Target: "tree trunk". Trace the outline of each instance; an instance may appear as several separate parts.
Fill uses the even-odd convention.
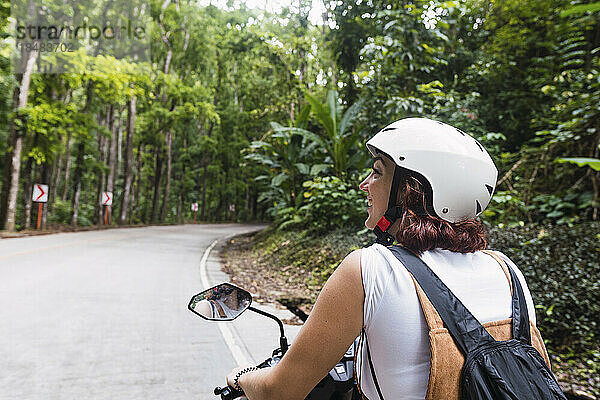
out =
[[[172,131],[167,131],[165,138],[165,142],[167,150],[167,154],[166,179],[160,218],[160,222],[163,223],[165,222],[168,207],[170,191],[171,179],[172,157]]]
[[[58,185],[60,181],[60,177],[61,173],[64,154],[60,153],[57,160],[54,162],[51,175],[50,182],[51,188],[50,186],[49,203],[49,210],[53,209],[53,205],[56,199],[58,191]],[[63,141],[63,137],[61,135],[60,139],[61,143]]]
[[[135,190],[133,193],[133,199],[131,200],[132,208],[135,207],[135,210],[139,210],[140,185],[142,181],[141,179],[142,175],[141,173],[143,165],[142,156],[142,143],[138,144],[137,162],[136,160],[137,175],[136,180],[137,182],[135,186]],[[133,216],[133,208],[129,215]]]
[[[5,160],[2,179],[2,192],[0,192],[0,229],[4,228],[5,221],[7,216],[8,200],[8,195],[10,183],[11,173],[11,164],[12,155],[10,152],[6,152]],[[17,85],[13,91],[13,98],[12,100],[13,108],[17,107],[19,99],[19,89]],[[11,132],[9,139],[9,148],[14,148],[14,143],[15,137],[14,132]],[[10,130],[13,130],[12,125]]]
[[[11,232],[15,230],[15,218],[17,206],[17,201],[19,185],[19,176],[20,172],[21,156],[23,145],[23,138],[26,127],[16,128],[14,120],[10,127],[14,145],[9,167],[8,180],[7,185],[2,188],[7,193],[3,198],[2,208],[6,209],[5,216],[0,222],[7,231]],[[25,67],[20,84],[18,99],[17,112],[26,107],[28,96],[31,76],[38,54],[37,46],[34,46],[36,49],[28,53]]]
[[[97,184],[96,199],[94,210],[94,220],[97,225],[102,225],[104,221],[103,216],[103,208],[102,204],[105,180],[105,174],[103,169],[100,173],[99,179]],[[98,143],[99,157],[98,161],[105,164],[106,156],[106,144],[107,140],[102,134],[98,133]],[[108,114],[110,114],[110,110],[108,110]]]
[[[594,194],[593,201],[593,205],[592,220],[597,221],[599,217],[599,213],[598,211],[599,207],[600,189],[600,172],[596,171],[592,171],[591,176],[592,185]],[[600,131],[599,131],[593,147],[593,151],[590,157],[596,158],[600,158]]]
[[[52,173],[51,183],[52,187],[49,189],[51,190],[48,208],[49,212],[53,210],[58,193],[58,188],[61,181],[61,177],[64,159],[70,160],[70,142],[71,136],[69,128],[65,152],[61,152],[56,163]],[[62,101],[65,105],[70,101],[71,91],[72,90],[68,89]],[[59,135],[61,144],[62,144],[65,138],[61,135]],[[68,179],[68,175],[69,174],[65,173],[65,180]],[[66,188],[68,187],[68,183],[64,182]]]
[[[158,223],[158,212],[160,197],[160,189],[162,174],[162,162],[161,151],[160,146],[156,146],[155,153],[155,166],[153,183],[154,187],[153,199],[151,215],[150,219],[152,223]]]
[[[105,186],[106,174],[102,168],[96,187],[96,200],[94,204],[94,220],[97,225],[103,225],[104,221],[103,214],[104,206],[102,205],[103,193],[107,187]],[[97,135],[99,156],[98,161],[103,164],[106,165],[107,156],[108,138],[106,137],[98,131]],[[103,121],[110,131],[111,115],[113,110],[112,105],[107,107],[105,119],[98,114],[98,125],[102,125]]]
[[[123,136],[123,116],[122,116],[124,108],[120,106],[118,114],[117,143],[117,157],[115,165],[115,176],[114,181],[117,181],[120,174],[122,162],[122,158]]]
[[[83,157],[85,148],[85,144],[81,141],[78,146],[78,153],[76,163],[74,178],[74,192],[72,204],[71,225],[77,225],[78,217],[78,211],[80,202],[81,188],[81,180],[83,172]]]
[[[183,208],[183,192],[184,191],[180,190],[177,203],[177,217],[176,219],[179,224],[182,224],[184,221],[183,212],[182,214]]]
[[[202,194],[202,200],[201,219],[206,222],[206,197],[207,175],[207,170],[208,162],[205,162],[203,166],[203,173]]]
[[[74,189],[74,193],[72,205],[71,225],[77,225],[78,217],[78,211],[80,202],[81,190],[81,180],[83,176],[83,161],[85,149],[85,138],[79,138],[79,142],[77,150],[77,156],[74,177],[74,181],[73,185]],[[89,80],[87,85],[86,102],[83,111],[84,114],[88,113],[91,104],[93,93],[93,81]]]
[[[47,202],[42,205],[43,211],[41,223],[41,229],[45,231],[47,224],[47,219],[49,206],[49,202]],[[42,170],[41,179],[43,183],[49,182],[50,180],[50,173],[49,168],[47,164],[43,164],[42,166]]]
[[[592,172],[591,176],[594,195],[593,200],[593,208],[592,219],[595,221],[599,220],[598,219],[598,201],[600,197],[600,189],[599,185],[600,177],[600,173],[598,172]]]
[[[124,174],[124,188],[122,196],[121,206],[119,220],[119,224],[124,225],[127,220],[127,214],[132,182],[133,176],[133,139],[135,122],[136,106],[136,99],[133,95],[127,105],[128,109],[127,124],[127,135],[125,155]]]
[[[62,201],[66,201],[69,185],[70,172],[71,164],[71,144],[72,134],[71,130],[69,130],[67,138],[65,155],[66,159],[65,168],[64,181],[64,185],[63,192],[61,198]]]
[[[111,132],[111,137],[109,153],[108,160],[109,171],[106,188],[108,192],[113,192],[115,179],[117,156],[118,134],[117,124],[115,122],[114,108],[115,107],[111,106],[111,117],[109,129]]]
[[[185,213],[183,205],[185,186],[184,186],[186,174],[186,162],[182,163],[182,168],[180,180],[178,205],[177,212],[179,223],[182,224],[186,221],[184,215]],[[183,154],[187,155],[187,139],[184,134],[183,141]]]
[[[31,225],[32,196],[32,189],[33,181],[32,183],[33,163],[33,157],[28,157],[24,173],[25,183],[24,188],[25,214],[25,218],[24,229],[29,229]]]

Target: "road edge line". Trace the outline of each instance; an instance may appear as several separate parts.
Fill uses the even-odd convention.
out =
[[[238,366],[246,366],[252,363],[249,360],[249,359],[240,346],[235,342],[233,333],[226,322],[216,322],[221,332],[222,336],[234,359]],[[209,282],[207,272],[207,261],[210,253],[219,240],[215,240],[205,251],[200,262],[200,276],[203,287],[208,288],[214,286]]]

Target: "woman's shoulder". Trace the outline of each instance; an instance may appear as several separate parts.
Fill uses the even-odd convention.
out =
[[[375,279],[385,282],[389,281],[393,276],[395,280],[404,280],[412,282],[409,273],[403,266],[401,262],[392,252],[389,248],[383,245],[376,243],[360,249],[361,254],[360,259],[362,271],[363,279],[367,280],[369,276],[376,277]]]
[[[381,244],[377,243],[372,244],[364,247],[356,251],[360,251],[362,257],[381,257],[386,258],[392,254],[387,247]]]

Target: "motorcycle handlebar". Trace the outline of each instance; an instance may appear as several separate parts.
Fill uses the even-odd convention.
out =
[[[244,393],[240,391],[238,391],[234,388],[230,386],[227,386],[222,388],[218,387],[217,386],[214,390],[214,394],[217,395],[221,395],[221,399],[224,400],[231,400],[235,399],[244,395]]]

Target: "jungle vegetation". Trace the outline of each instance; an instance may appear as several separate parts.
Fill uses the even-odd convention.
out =
[[[358,224],[364,199],[355,186],[369,166],[364,140],[393,120],[410,116],[428,116],[454,125],[480,140],[490,151],[500,171],[496,194],[483,218],[490,226],[535,223],[569,224],[598,219],[600,184],[599,144],[600,134],[600,21],[598,4],[559,0],[433,1],[326,0],[321,22],[308,20],[312,1],[298,0],[274,15],[239,4],[226,9],[179,1],[151,2],[147,11],[151,56],[144,62],[87,52],[82,48],[63,56],[64,73],[43,73],[34,61],[27,72],[11,64],[15,32],[9,3],[2,3],[0,67],[0,225],[7,230],[29,229],[37,211],[31,200],[33,183],[48,183],[50,195],[46,213],[49,223],[88,225],[103,223],[101,201],[103,191],[114,192],[112,223],[175,223],[191,219],[190,203],[199,202],[198,219],[205,221],[273,220],[286,225]],[[343,209],[327,206],[327,200],[339,198],[348,203]],[[35,61],[40,51],[30,50],[23,59]]]

